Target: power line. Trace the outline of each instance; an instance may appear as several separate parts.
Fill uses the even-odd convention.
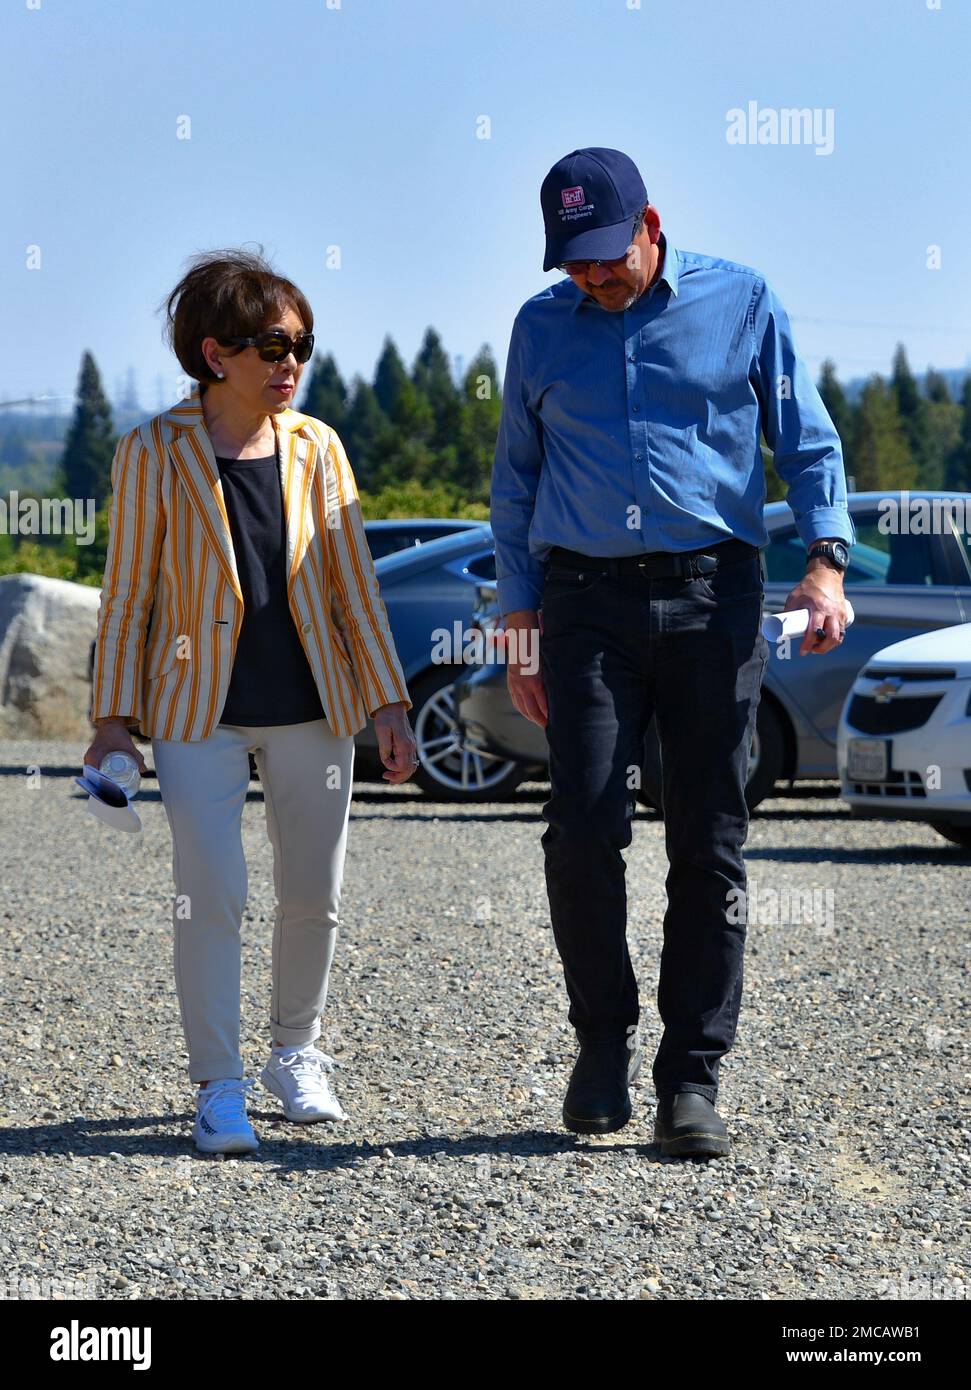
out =
[[[72,396],[51,394],[34,397],[10,400],[6,399],[0,400],[0,409],[28,405],[38,405],[58,401],[73,400]]]

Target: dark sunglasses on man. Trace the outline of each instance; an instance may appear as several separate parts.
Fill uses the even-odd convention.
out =
[[[261,360],[274,363],[282,361],[292,352],[298,364],[302,364],[308,361],[313,351],[314,337],[313,333],[304,333],[293,339],[283,331],[267,331],[254,336],[233,338],[228,339],[226,345],[237,346],[255,346]]]
[[[630,245],[622,256],[610,259],[570,260],[557,263],[557,268],[569,275],[586,273],[590,266],[607,266],[611,268],[618,267],[625,262],[630,252]],[[640,219],[640,211],[634,218],[631,233],[631,245],[634,240],[638,223]]]

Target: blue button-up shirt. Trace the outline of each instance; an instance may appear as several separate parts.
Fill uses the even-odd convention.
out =
[[[662,234],[663,272],[626,312],[607,311],[566,279],[529,298],[515,318],[508,355],[491,492],[500,613],[539,607],[543,585],[543,560],[554,544],[599,557],[695,549],[735,537],[760,547],[769,543],[763,520],[765,481],[759,433],[764,432],[804,544],[831,537],[854,543],[839,435],[795,346],[787,314],[764,277],[748,266],[675,248]]]

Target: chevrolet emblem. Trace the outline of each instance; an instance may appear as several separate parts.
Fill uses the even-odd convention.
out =
[[[880,684],[872,689],[870,693],[878,703],[888,703],[893,696],[899,693],[903,683],[901,677],[889,677]]]

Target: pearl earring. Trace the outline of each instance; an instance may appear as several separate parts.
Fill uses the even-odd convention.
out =
[[[218,372],[216,373],[217,379],[221,380],[224,378],[224,374],[222,372]]]

